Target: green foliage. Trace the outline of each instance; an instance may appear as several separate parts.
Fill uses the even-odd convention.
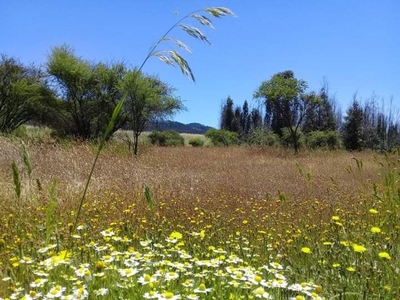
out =
[[[153,131],[148,137],[153,145],[164,146],[183,146],[184,144],[184,139],[178,132],[174,131]]]
[[[306,144],[309,148],[313,149],[322,148],[320,149],[332,150],[336,150],[340,148],[341,146],[341,140],[339,135],[337,131],[313,131],[306,135]]]
[[[11,135],[19,138],[26,138],[27,136],[27,127],[25,125],[21,125],[19,126],[11,132]]]
[[[108,65],[101,63],[94,64],[76,56],[71,48],[64,46],[53,48],[47,63],[47,71],[56,84],[55,89],[58,93],[61,100],[57,104],[55,117],[56,121],[49,124],[57,129],[61,133],[84,139],[91,139],[100,137],[106,129],[113,111],[117,104],[122,98],[123,94],[120,88],[120,83],[126,73],[126,69],[124,65],[119,63]],[[125,116],[121,114],[114,122],[113,132],[125,124],[127,120]]]
[[[362,150],[363,138],[363,134],[362,127],[364,116],[362,108],[359,102],[354,98],[352,103],[347,112],[347,116],[345,117],[345,121],[343,127],[342,133],[343,137],[343,142],[346,149],[351,150]]]
[[[277,147],[280,145],[280,141],[279,136],[271,131],[268,131],[262,128],[257,128],[253,130],[252,130],[250,134],[249,141],[250,144],[262,146],[266,146]]]
[[[85,184],[84,189],[81,196],[78,209],[73,226],[71,229],[71,235],[69,241],[70,247],[72,242],[72,234],[76,230],[80,215],[83,205],[85,201],[90,182],[98,159],[102,150],[103,150],[105,144],[112,131],[115,126],[115,123],[122,108],[125,100],[125,96],[119,102],[114,109],[112,113],[111,118],[104,132],[97,149],[96,155],[91,166],[91,168]]]
[[[233,107],[234,103],[232,99],[231,99],[229,95],[226,101],[226,102],[223,106],[221,112],[221,121],[220,128],[224,130],[231,131],[233,131],[233,124],[235,116],[234,109]]]
[[[238,134],[235,132],[233,132],[225,130],[219,130],[212,128],[213,129],[209,129],[206,133],[205,136],[210,139],[215,146],[228,146],[237,144],[239,140]]]
[[[321,105],[313,105],[308,107],[304,119],[304,123],[302,127],[303,132],[308,133],[312,131],[333,131],[337,129],[337,122],[335,114],[333,107],[333,99],[330,99],[326,88],[322,88],[319,94],[321,101]]]
[[[155,210],[154,209],[154,205],[155,205],[150,188],[146,185],[144,191],[145,199],[147,204],[151,211]]]
[[[263,98],[266,106],[268,125],[276,133],[282,136],[285,142],[284,132],[282,132],[282,128],[286,128],[290,129],[285,133],[289,133],[292,140],[290,143],[297,154],[300,147],[300,143],[298,131],[309,107],[319,105],[321,101],[320,97],[313,93],[306,94],[307,85],[306,81],[302,80],[296,79],[292,71],[286,71],[272,75],[271,79],[263,82],[254,94],[254,98]]]
[[[198,137],[197,138],[193,138],[189,139],[188,144],[192,146],[193,147],[200,147],[204,146],[205,141],[202,139]]]
[[[282,145],[288,147],[295,147],[294,144],[297,143],[297,147],[298,151],[305,143],[305,139],[304,135],[300,129],[294,130],[294,128],[290,128],[286,127],[281,129],[282,135],[280,138],[281,142]]]
[[[2,55],[0,62],[0,132],[10,133],[16,129],[21,125],[45,113],[41,109],[43,105],[54,100],[53,95],[47,86],[45,80],[45,75],[37,68],[33,66],[25,66],[15,59]]]
[[[48,204],[46,208],[46,245],[49,245],[51,236],[54,232],[54,230],[56,226],[56,217],[55,219],[57,205],[57,201],[55,197],[55,191],[57,183],[57,181],[53,180],[50,187],[49,192],[49,200]]]
[[[23,141],[22,143],[23,149],[23,153],[22,155],[24,164],[28,175],[29,179],[31,179],[32,171],[32,164],[31,166],[29,151],[28,153],[26,145]]]
[[[185,109],[185,108],[180,98],[173,95],[175,89],[162,81],[157,76],[146,76],[135,70],[127,73],[121,85],[127,97],[124,108],[128,125],[133,131],[133,153],[136,157],[138,153],[138,147],[139,137],[148,122],[163,119],[171,116],[177,112]]]
[[[14,186],[14,190],[16,195],[19,200],[21,196],[21,180],[18,168],[14,160],[12,164],[12,169]]]

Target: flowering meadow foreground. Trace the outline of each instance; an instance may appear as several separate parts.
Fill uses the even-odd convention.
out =
[[[1,202],[0,249],[0,299],[396,299],[400,298],[399,233],[400,221],[399,152],[383,155],[368,153],[310,153],[294,156],[281,150],[246,148],[149,148],[135,161],[118,145],[111,144],[103,153],[75,230],[74,225],[84,180],[93,158],[93,146],[86,144],[69,145],[30,143],[24,152],[20,141],[0,138],[0,150],[4,155],[0,159],[0,198]],[[11,169],[12,161],[16,161],[19,183]]]

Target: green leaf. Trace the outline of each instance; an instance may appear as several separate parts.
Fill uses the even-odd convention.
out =
[[[104,133],[103,138],[99,147],[101,151],[104,146],[104,143],[107,139],[111,132],[114,127],[114,124],[122,108],[125,101],[126,95],[124,95],[114,109],[113,112],[112,116]]]
[[[16,161],[13,161],[12,166],[13,175],[14,187],[15,192],[18,199],[20,198],[21,192],[21,182],[19,174],[19,171],[17,166],[15,162]]]
[[[152,197],[152,195],[149,187],[146,184],[144,191],[145,199],[150,209],[153,210],[154,208],[154,201]]]
[[[29,177],[31,177],[32,171],[32,166],[30,161],[30,157],[25,144],[26,143],[22,142],[23,148],[23,161],[27,171]]]
[[[57,206],[57,202],[55,198],[55,192],[57,181],[53,180],[50,187],[49,192],[49,202],[46,209],[46,244],[47,246],[50,242],[50,238],[53,230],[54,220],[54,216],[55,210]]]

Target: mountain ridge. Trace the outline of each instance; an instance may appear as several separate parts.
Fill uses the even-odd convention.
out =
[[[210,129],[214,127],[207,126],[196,122],[194,122],[186,124],[180,122],[167,120],[167,121],[154,122],[150,123],[146,126],[145,131],[150,131],[157,130],[161,131],[172,130],[176,131],[180,133],[199,134],[204,134]]]

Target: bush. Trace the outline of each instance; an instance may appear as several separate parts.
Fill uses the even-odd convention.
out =
[[[237,144],[239,139],[237,134],[238,133],[225,130],[219,130],[212,128],[213,129],[209,129],[206,133],[205,136],[210,139],[215,146],[228,146],[232,145]]]
[[[279,136],[273,132],[269,132],[264,129],[260,128],[256,129],[254,129],[250,134],[249,143],[254,145],[265,146],[277,147],[280,145]]]
[[[284,127],[286,128],[282,128],[282,130],[281,143],[286,147],[294,147],[293,140],[290,130],[288,127]],[[296,135],[297,133],[297,137],[299,144],[300,147],[303,147],[305,143],[305,140],[303,132],[299,129],[298,129]]]
[[[306,138],[306,143],[309,148],[314,149],[320,148],[325,149],[333,150],[338,149],[341,147],[341,141],[339,135],[336,131],[313,131],[308,134]]]
[[[153,145],[166,146],[183,146],[184,144],[184,139],[178,132],[174,131],[170,130],[172,131],[153,131],[148,137]]]
[[[202,147],[204,144],[204,140],[200,138],[191,138],[188,142],[188,144],[192,146],[193,147]]]
[[[19,138],[26,138],[27,136],[27,127],[25,125],[21,125],[19,126],[11,132],[11,136],[12,135]]]

